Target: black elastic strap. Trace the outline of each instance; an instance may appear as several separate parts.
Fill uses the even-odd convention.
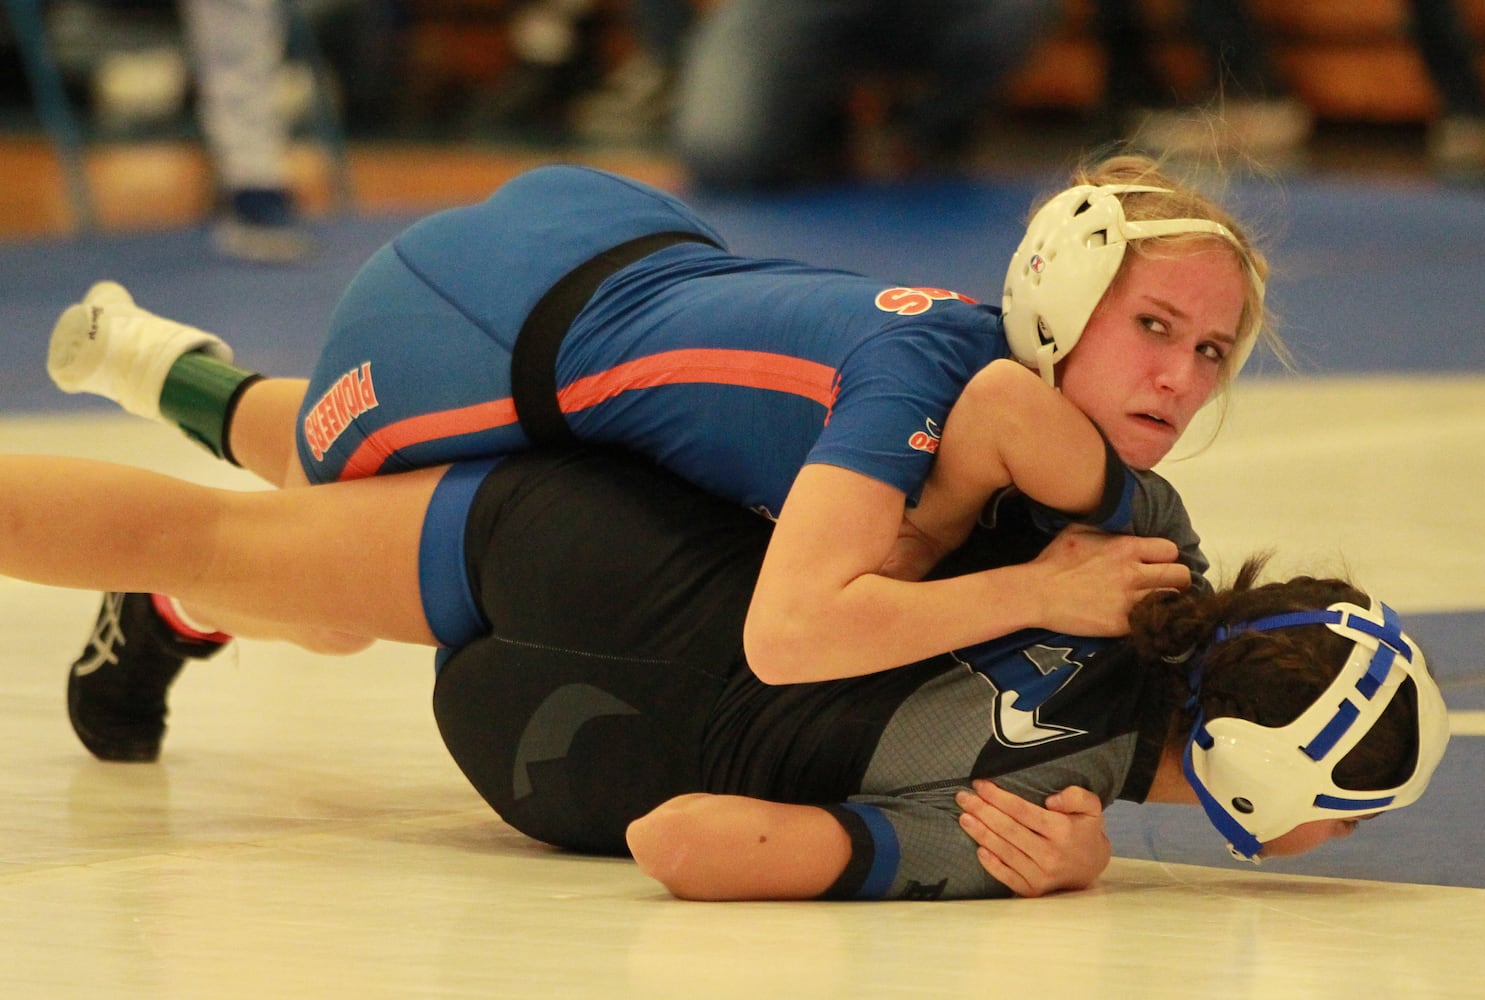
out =
[[[521,427],[535,446],[572,446],[577,442],[562,413],[557,399],[556,362],[560,346],[573,320],[605,279],[622,268],[657,251],[679,243],[693,242],[716,246],[712,241],[695,233],[671,232],[647,235],[605,250],[566,274],[547,291],[528,316],[514,343],[511,364],[512,399]]]
[[[1103,441],[1105,456],[1105,470],[1103,491],[1097,508],[1084,518],[1077,519],[1089,524],[1100,525],[1114,517],[1118,511],[1122,501],[1126,483],[1130,473],[1128,465],[1123,461],[1107,436],[1095,425]]]
[[[833,884],[817,898],[823,900],[852,900],[857,898],[869,875],[874,861],[874,851],[864,848],[874,843],[869,828],[859,814],[841,805],[833,804],[822,807],[844,827],[854,848],[846,866]]]
[[[198,350],[188,352],[177,359],[168,372],[162,387],[159,402],[160,415],[216,456],[236,465],[240,464],[230,448],[230,426],[245,389],[263,379],[261,375],[238,368],[214,356]]]

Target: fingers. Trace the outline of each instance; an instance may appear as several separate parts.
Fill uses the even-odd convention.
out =
[[[961,808],[960,827],[978,844],[977,857],[985,871],[1020,896],[1037,896],[1060,889],[1078,889],[1090,886],[1107,865],[1112,851],[1103,825],[1101,800],[1092,791],[1074,786],[1052,795],[1044,809],[998,787],[989,780],[974,781],[974,792],[962,791],[955,798]]]
[[[1124,554],[1137,561],[1150,564],[1173,563],[1178,559],[1180,551],[1175,542],[1163,537],[1152,537],[1124,534],[1112,534],[1088,525],[1074,524],[1064,528],[1057,537],[1063,544],[1075,549],[1102,546],[1118,554]]]
[[[998,818],[997,814],[1008,818],[1018,825],[1037,833],[1042,833],[1056,820],[1048,810],[1037,806],[1018,795],[1003,789],[991,781],[982,779],[973,782],[975,794],[965,793],[971,800],[971,810],[982,822],[989,823]]]
[[[1146,563],[1172,563],[1179,557],[1179,548],[1174,542],[1162,537],[1144,537],[1132,536],[1121,536],[1130,540],[1136,556]]]
[[[1046,873],[1032,858],[979,819],[975,813],[967,811],[960,815],[960,826],[977,844],[976,855],[981,865],[990,876],[1008,888],[1017,896],[1034,897],[1047,892],[1051,882]],[[961,804],[968,804],[962,800],[975,799],[974,794],[963,792]]]
[[[963,811],[960,817],[961,828],[979,845],[977,856],[987,872],[1018,895],[1039,896],[1055,887],[1055,879],[1051,869],[1056,858],[1049,828],[1067,821],[989,782],[975,782],[976,792],[962,791],[955,798]]]
[[[1039,835],[998,807],[972,792],[960,791],[956,797],[956,802],[961,808],[960,825],[980,846],[989,849],[998,856],[1014,860],[1031,859],[1031,850],[1035,848]]]
[[[1186,590],[1191,584],[1191,571],[1185,564],[1173,563],[1146,564],[1140,568],[1140,582],[1144,585],[1146,593],[1162,590]]]
[[[1192,585],[1191,569],[1174,560],[1179,549],[1167,539],[1109,535],[1082,528],[1068,528],[1034,560],[1048,577],[1044,591],[1049,603],[1039,626],[1075,635],[1112,636],[1128,634],[1130,609],[1151,594],[1162,591],[1184,591]]]
[[[978,847],[976,852],[977,858],[987,873],[994,879],[1011,890],[1014,895],[1025,898],[1036,898],[1049,892],[1046,880],[1040,879],[1033,880],[1025,877],[1022,872],[1005,863],[995,853],[984,847]]]
[[[1047,809],[1066,815],[1093,817],[1101,817],[1103,812],[1103,804],[1097,795],[1087,789],[1077,786],[1071,786],[1050,796],[1045,803]]]

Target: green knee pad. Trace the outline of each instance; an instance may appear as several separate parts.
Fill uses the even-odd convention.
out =
[[[182,356],[170,369],[161,391],[160,410],[163,417],[178,426],[185,434],[220,458],[237,465],[228,442],[228,431],[231,419],[242,393],[248,386],[262,378],[259,374],[245,371],[203,352],[193,351]]]

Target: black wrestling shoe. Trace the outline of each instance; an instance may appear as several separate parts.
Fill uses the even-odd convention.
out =
[[[101,760],[120,762],[151,762],[157,759],[164,736],[168,689],[188,659],[204,659],[216,654],[225,641],[186,639],[174,631],[156,612],[153,595],[137,593],[106,593],[90,641],[68,675],[68,710],[72,727],[86,748]]]

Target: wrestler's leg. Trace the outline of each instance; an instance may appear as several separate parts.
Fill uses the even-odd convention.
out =
[[[130,413],[175,425],[211,452],[255,472],[276,485],[305,482],[294,454],[295,416],[308,384],[301,380],[266,380],[255,372],[233,366],[231,348],[215,335],[141,309],[125,289],[110,281],[94,285],[81,302],[64,310],[53,329],[48,354],[48,370],[63,391],[96,393],[117,402]]]
[[[54,329],[47,365],[60,388],[104,394],[139,415],[172,423],[216,455],[231,460],[279,487],[307,485],[295,446],[298,411],[306,391],[306,381],[266,379],[231,364],[231,350],[215,336],[139,309],[125,290],[108,282],[91,288],[84,302],[65,311]],[[70,667],[67,687],[69,719],[82,742],[96,757],[118,761],[151,761],[157,758],[164,734],[168,691],[188,661],[212,658],[232,636],[284,640],[320,653],[349,653],[367,647],[375,636],[324,624],[289,621],[256,613],[235,603],[157,584],[137,584],[144,589],[108,590],[83,651]],[[153,500],[138,511],[139,524],[179,526],[156,510]],[[131,518],[135,510],[123,503],[121,512]]]
[[[231,364],[231,349],[213,334],[140,310],[126,290],[106,281],[90,289],[83,302],[66,310],[54,326],[47,366],[60,389],[98,393],[119,402],[129,412],[173,424],[218,456],[238,463],[278,487],[306,485],[295,444],[306,381],[267,380]],[[77,585],[106,588],[91,634],[69,669],[67,696],[69,719],[82,742],[96,757],[117,761],[152,761],[158,756],[165,729],[168,690],[188,661],[212,658],[232,636],[286,640],[321,653],[349,653],[368,646],[387,617],[370,627],[314,622],[312,602],[294,609],[308,620],[297,620],[253,607],[250,595],[215,595],[173,583],[170,576],[145,575],[123,585],[95,580]],[[120,497],[105,492],[124,524],[190,537],[181,527],[195,523],[160,508],[157,495],[131,504],[127,490]],[[282,565],[291,567],[319,541],[328,540],[334,552],[334,532],[318,534],[301,554],[293,532],[274,530],[264,537],[285,543]],[[415,614],[410,628],[392,634],[417,640],[428,633]],[[361,539],[348,539],[339,550],[365,552]],[[107,538],[91,558],[111,557]],[[206,540],[191,551],[210,554],[215,548]],[[348,511],[344,525],[361,520]],[[239,577],[245,585],[265,577]],[[362,577],[378,580],[380,571]],[[128,539],[128,533],[105,535]]]
[[[308,382],[300,379],[264,379],[248,386],[241,394],[226,429],[232,455],[239,465],[278,487],[309,485],[300,463],[295,443],[298,417]]]
[[[370,637],[335,629],[280,622],[244,613],[231,607],[201,603],[197,601],[181,601],[182,610],[193,620],[229,636],[251,639],[288,642],[314,653],[328,655],[347,655],[362,651],[377,641]]]
[[[167,593],[204,608],[230,609],[252,619],[414,643],[435,644],[420,601],[418,563],[423,515],[443,470],[435,469],[317,488],[244,492],[212,489],[140,469],[83,460],[32,456],[3,456],[0,465],[0,574],[50,585],[110,591]]]
[[[417,550],[419,531],[436,470],[341,486],[234,493],[212,490],[135,469],[64,459],[0,460],[0,573],[73,586],[107,589],[91,633],[70,669],[66,690],[69,722],[92,754],[109,761],[148,762],[158,758],[166,726],[168,690],[188,661],[210,659],[233,635],[290,641],[319,653],[349,653],[365,647],[376,636],[431,642],[418,605]],[[335,609],[363,608],[367,613],[349,621]]]
[[[294,443],[299,414],[308,381],[299,379],[263,379],[250,384],[240,395],[224,431],[234,462],[279,488],[308,486]],[[243,613],[240,609],[177,598],[191,619],[212,630],[240,637],[288,641],[317,653],[346,654],[362,650],[375,641],[370,637],[326,628],[282,623]]]

